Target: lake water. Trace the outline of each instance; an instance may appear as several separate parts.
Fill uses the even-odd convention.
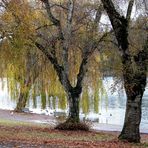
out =
[[[121,126],[123,125],[125,113],[126,97],[124,90],[116,91],[115,90],[113,94],[111,87],[113,83],[114,85],[114,81],[112,77],[109,77],[105,79],[104,78],[103,83],[105,92],[104,95],[100,95],[99,99],[95,100],[94,99],[90,97],[81,101],[80,104],[80,117],[81,119],[90,120],[97,123],[107,124],[116,126],[120,125]],[[65,100],[60,101],[60,99],[51,97],[49,98],[46,97],[46,103],[43,104],[43,103],[40,96],[37,96],[35,100],[29,99],[27,106],[32,112],[41,114],[54,115],[54,112],[63,112],[67,113],[67,104]],[[7,84],[5,85],[3,89],[1,89],[1,87],[2,83],[0,81],[0,108],[3,109],[14,109],[16,105],[16,100],[10,97],[8,93]],[[142,108],[142,115],[141,128],[147,128],[148,126],[148,86],[147,86],[143,97]]]

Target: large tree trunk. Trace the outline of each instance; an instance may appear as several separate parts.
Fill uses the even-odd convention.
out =
[[[136,67],[135,72],[133,68],[131,68],[132,64],[132,62],[130,65],[129,61],[125,62],[124,64],[125,68],[123,73],[124,81],[124,85],[127,97],[126,110],[124,124],[121,134],[119,135],[119,139],[124,140],[126,140],[130,142],[136,142],[136,143],[140,142],[140,130],[141,114],[142,110],[141,107],[142,99],[146,84],[146,63],[145,59],[146,53],[139,52],[139,55],[135,57],[135,61]]]
[[[140,135],[139,128],[141,120],[141,108],[142,98],[144,91],[144,87],[146,83],[146,79],[141,81],[141,84],[136,85],[137,81],[136,79],[134,80],[133,81],[131,85],[130,82],[127,82],[124,84],[128,86],[125,86],[125,90],[127,95],[127,99],[126,110],[124,124],[123,129],[119,137],[119,139],[124,139],[129,141],[130,142],[140,142]],[[142,79],[144,78],[142,77],[146,77],[146,75],[144,76],[139,75],[139,78]]]
[[[77,122],[79,122],[79,98],[75,98],[71,97],[70,99],[69,97],[69,116],[68,121]]]
[[[124,85],[127,97],[127,101],[125,119],[123,129],[119,137],[119,139],[123,139],[128,141],[131,142],[140,142],[140,136],[139,127],[141,120],[141,105],[142,99],[146,84],[146,67],[147,63],[146,61],[148,58],[147,48],[147,44],[146,42],[146,46],[135,55],[131,55],[129,48],[128,35],[129,24],[132,10],[134,2],[134,0],[130,0],[129,2],[126,19],[125,17],[120,15],[116,9],[112,0],[101,0],[106,10],[111,22],[116,38],[118,42],[119,49],[121,56],[123,67],[123,71]]]
[[[82,91],[82,87],[75,87],[71,89],[70,89],[68,93],[67,91],[68,96],[69,110],[69,114],[67,120],[63,123],[60,124],[56,126],[56,129],[65,130],[83,130],[88,131],[89,129],[88,125],[84,123],[80,122],[79,115],[79,107],[80,95]]]
[[[80,121],[79,118],[79,99],[80,101],[79,97],[81,93],[81,89],[78,93],[69,93],[68,101],[69,103],[69,116],[66,122],[70,122],[68,121],[78,123]]]

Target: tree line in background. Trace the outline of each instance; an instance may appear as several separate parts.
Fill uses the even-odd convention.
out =
[[[79,114],[79,105],[80,97],[83,92],[84,88],[91,87],[95,94],[100,86],[99,83],[104,75],[111,75],[120,79],[123,83],[127,97],[126,111],[123,129],[118,139],[128,140],[130,142],[140,142],[140,134],[139,129],[141,118],[141,103],[146,84],[147,73],[148,47],[147,1],[143,1],[125,0],[121,1],[103,0],[93,0],[95,1],[85,0],[80,1],[74,0],[54,1],[46,0],[0,0],[0,12],[0,56],[1,78],[7,78],[12,93],[18,93],[18,101],[15,111],[21,111],[25,106],[31,90],[33,96],[39,92],[44,96],[46,91],[49,95],[55,95],[61,97],[67,97],[69,112],[69,116],[64,124],[74,123],[78,124],[80,123]],[[132,9],[137,9],[135,10],[140,13],[132,19]],[[106,23],[106,21],[102,21],[107,15],[110,23]],[[119,5],[122,3],[128,5],[123,8]],[[125,12],[120,9],[126,9]]]

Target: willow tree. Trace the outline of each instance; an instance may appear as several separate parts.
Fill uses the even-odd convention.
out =
[[[101,17],[102,6],[97,7],[88,1],[83,1],[80,5],[78,1],[69,0],[62,3],[60,3],[57,1],[53,1],[51,2],[47,0],[42,0],[43,6],[39,3],[30,7],[29,13],[26,14],[26,11],[24,14],[16,11],[17,10],[21,10],[21,7],[27,3],[27,1],[10,0],[7,8],[4,12],[6,13],[11,10],[10,16],[14,16],[9,20],[10,24],[14,26],[10,28],[7,22],[8,32],[11,32],[11,42],[18,41],[16,42],[21,43],[24,39],[26,43],[22,45],[25,47],[27,47],[34,48],[38,52],[37,47],[41,52],[53,66],[53,68],[56,72],[59,80],[65,91],[66,92],[69,104],[69,117],[67,121],[78,123],[79,121],[79,99],[82,92],[83,81],[90,64],[89,60],[95,57],[95,51],[104,36],[103,33],[98,34],[97,27]],[[32,10],[37,17],[34,19],[29,19],[35,15],[33,15]],[[17,31],[23,35],[14,34]],[[15,5],[16,6],[16,10],[11,7]],[[18,28],[23,25],[22,29]],[[20,5],[16,5],[19,1]],[[32,28],[30,31],[30,27]]]
[[[34,25],[33,27],[32,22],[34,16],[28,4],[26,2],[22,5],[21,1],[2,1],[1,3],[2,9],[1,7],[2,12],[0,15],[1,20],[1,24],[0,33],[2,37],[1,46],[1,53],[3,61],[4,64],[5,62],[5,76],[3,76],[8,78],[8,84],[11,88],[10,87],[11,94],[20,94],[16,97],[18,97],[17,105],[16,106],[15,111],[20,112],[21,112],[26,105],[27,99],[28,101],[29,93],[30,89],[36,78],[39,74],[40,67],[37,61],[38,56],[34,49],[33,45],[28,41],[29,36],[33,34]],[[14,82],[16,86],[11,87]],[[32,14],[31,16],[29,15]]]
[[[134,0],[130,0],[129,3],[126,17],[121,15],[116,9],[114,3],[110,0],[101,0],[103,4],[109,18],[115,34],[118,43],[118,47],[122,64],[122,69],[124,85],[125,90],[127,97],[126,111],[125,116],[124,125],[121,133],[118,139],[122,139],[127,140],[130,142],[140,142],[140,138],[139,127],[141,119],[141,107],[142,99],[146,84],[147,62],[148,56],[147,41],[146,39],[146,43],[144,47],[140,49],[133,55],[130,50],[130,43],[128,39],[129,34],[129,30],[131,14],[134,2]]]

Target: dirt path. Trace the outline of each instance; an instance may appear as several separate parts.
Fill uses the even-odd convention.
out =
[[[47,124],[53,127],[60,121],[52,115],[47,115],[31,113],[17,113],[10,110],[4,110],[0,109],[0,120],[8,120],[24,122],[34,123],[43,124]],[[93,129],[95,131],[109,131],[113,132],[116,131],[120,132],[122,130],[122,126],[120,125],[115,125],[99,123],[92,123],[92,128],[90,129]],[[148,127],[144,127],[146,128],[141,128],[141,133],[143,133],[148,134]]]
[[[40,123],[51,124],[49,125],[53,126],[57,123],[56,119],[52,116],[38,114],[32,113],[17,113],[10,110],[4,110],[0,109],[0,120],[9,120],[16,121],[25,122],[36,123]]]

